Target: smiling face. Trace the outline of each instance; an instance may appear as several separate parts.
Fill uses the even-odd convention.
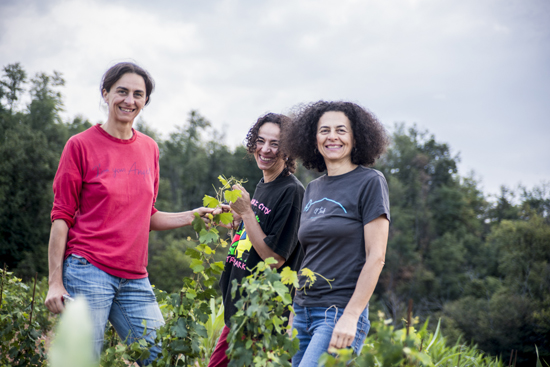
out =
[[[133,73],[126,73],[112,85],[110,91],[103,90],[103,96],[105,101],[108,105],[109,111],[108,121],[115,123],[132,123],[146,103],[146,88],[144,79],[140,75]]]
[[[264,179],[266,176],[277,176],[284,168],[284,159],[278,154],[279,148],[280,128],[278,124],[267,122],[260,127],[258,131],[258,137],[256,141],[256,148],[254,152],[254,156],[257,162],[258,168],[262,170],[264,174]]]
[[[319,120],[317,127],[317,148],[319,152],[324,158],[326,164],[342,163],[347,164],[351,163],[351,152],[355,143],[350,121],[344,113],[339,111],[328,111],[323,114]]]

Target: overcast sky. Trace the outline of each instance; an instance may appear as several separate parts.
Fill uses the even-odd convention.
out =
[[[63,90],[66,121],[80,114],[94,123],[102,121],[107,117],[100,105],[99,82],[105,70],[118,61],[132,60],[149,70],[156,82],[156,89],[142,115],[146,122],[165,136],[186,120],[189,110],[196,109],[226,134],[225,143],[231,146],[241,143],[248,128],[260,115],[270,111],[284,113],[296,104],[318,100],[352,100],[370,109],[391,132],[396,121],[427,130],[461,156],[460,174],[464,176],[474,171],[485,193],[497,193],[500,185],[532,187],[550,179],[550,2],[546,0],[376,0],[293,0],[139,1],[99,0],[0,0],[0,67],[19,61],[31,77],[37,72],[61,71],[67,83]]]

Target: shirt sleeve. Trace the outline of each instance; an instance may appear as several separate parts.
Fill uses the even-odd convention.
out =
[[[388,220],[390,221],[390,213],[389,192],[387,182],[384,176],[378,172],[378,174],[367,181],[362,190],[359,201],[360,207],[360,212],[362,216],[362,224],[365,225],[380,216],[385,214]]]
[[[151,212],[151,216],[155,214],[158,210],[157,208],[156,210],[155,204],[157,199],[159,187],[159,149],[157,144],[155,152],[155,163],[154,184],[154,193],[152,207]]]
[[[274,222],[270,232],[266,234],[264,241],[272,250],[286,260],[290,257],[298,242],[298,231],[300,219],[301,207],[301,201],[297,189],[285,191],[285,198],[275,213]]]
[[[83,181],[82,156],[82,152],[79,148],[79,144],[71,138],[67,143],[62,153],[58,168],[53,182],[54,202],[51,214],[51,220],[63,219],[67,224],[69,228],[73,227],[75,222],[75,215],[79,207],[79,200]]]

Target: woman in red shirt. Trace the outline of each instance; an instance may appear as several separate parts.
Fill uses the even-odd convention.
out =
[[[155,332],[164,322],[146,273],[149,230],[165,230],[190,225],[196,211],[202,216],[212,211],[204,208],[178,213],[159,212],[155,207],[159,181],[159,148],[154,140],[132,128],[134,120],[149,101],[155,84],[147,71],[135,64],[126,62],[114,65],[104,74],[100,89],[102,97],[108,107],[108,120],[103,124],[98,124],[85,131],[70,138],[63,151],[53,185],[54,203],[51,214],[52,226],[49,244],[49,289],[45,304],[52,313],[60,313],[64,309],[63,295],[82,296],[88,301],[94,327],[95,358],[99,359],[107,319],[111,322],[122,339],[130,343],[142,337],[143,331],[142,321],[146,319],[148,332],[145,337],[150,344],[154,342]],[[160,351],[160,345],[151,348],[151,356],[139,364],[148,365]]]

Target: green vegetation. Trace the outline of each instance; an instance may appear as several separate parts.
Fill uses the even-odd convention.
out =
[[[434,332],[429,332],[427,320],[418,331],[412,326],[419,321],[414,319],[409,328],[405,327],[396,330],[393,326],[391,319],[384,319],[384,313],[378,312],[378,319],[372,323],[372,331],[366,340],[361,355],[355,358],[351,355],[350,350],[336,351],[335,355],[324,354],[321,358],[326,367],[367,366],[400,366],[404,367],[421,365],[433,367],[440,366],[472,366],[503,367],[504,365],[501,359],[487,356],[476,348],[476,346],[468,345],[458,342],[454,345],[448,343],[446,339],[440,332],[440,322]]]
[[[458,357],[438,357],[433,354],[438,343],[444,343],[447,356],[463,351],[459,365],[466,364],[466,354],[482,365],[507,362],[512,350],[517,351],[517,366],[536,365],[537,350],[544,366],[550,359],[550,182],[531,189],[520,187],[514,190],[503,187],[499,195],[492,197],[484,194],[473,176],[462,176],[457,172],[458,155],[452,155],[450,147],[414,126],[396,125],[393,131],[392,146],[376,167],[384,173],[390,187],[392,219],[386,264],[371,304],[371,316],[381,311],[391,319],[384,327],[393,328],[387,335],[397,335],[401,320],[405,318],[408,299],[414,299],[414,314],[422,320],[430,318],[430,323],[414,335],[425,335],[422,351],[419,345],[409,346],[411,353],[425,353],[405,358],[400,363],[415,363],[429,357],[435,366],[457,365]],[[43,359],[44,337],[53,322],[42,303],[47,285],[44,278],[47,274],[47,247],[50,226],[49,215],[53,199],[51,185],[64,144],[69,137],[92,126],[83,116],[76,116],[72,121],[62,121],[59,114],[63,108],[62,89],[64,82],[60,73],[40,73],[29,79],[20,64],[5,66],[0,81],[0,221],[0,257],[13,275],[6,274],[2,293],[0,342],[2,350],[0,356],[29,365],[32,358]],[[199,275],[226,257],[225,251],[220,250],[207,254],[196,248],[195,232],[192,228],[150,233],[149,276],[170,320],[179,320],[180,326],[162,333],[167,346],[177,341],[179,348],[189,348],[191,355],[206,356],[217,336],[213,311],[219,316],[219,301],[211,303],[217,289],[216,270],[204,278]],[[155,138],[161,150],[161,176],[157,208],[168,211],[186,210],[203,205],[203,196],[217,186],[219,174],[246,178],[245,187],[251,193],[261,175],[254,161],[246,158],[245,147],[230,149],[223,142],[223,137],[199,112],[191,111],[186,121],[178,121],[175,130],[165,139],[143,121],[138,121],[137,129]],[[386,341],[406,347],[396,336],[386,338],[380,321],[373,321],[373,331],[368,337],[364,357],[371,355],[378,361],[386,360],[378,354]],[[135,357],[144,347],[133,346],[131,351],[117,342],[110,330],[106,339],[109,364],[122,363],[121,356]],[[316,176],[300,167],[296,175],[305,185]],[[425,345],[440,321],[439,333],[428,354]],[[38,277],[32,321],[30,315],[35,273]],[[184,330],[199,323],[203,325],[184,337]],[[226,239],[227,231],[220,228],[218,235]],[[185,313],[186,307],[194,307],[193,314]],[[14,276],[24,279],[24,283],[18,282]],[[30,100],[24,107],[21,100]],[[196,363],[204,363],[200,356]],[[5,359],[0,364],[10,365]]]
[[[43,281],[30,287],[23,283],[10,272],[3,270],[0,281],[2,292],[0,298],[0,366],[42,366],[46,356],[45,347],[45,337],[51,326],[51,317],[44,304],[47,282]]]
[[[550,275],[550,183],[544,183],[530,191],[520,187],[518,197],[514,197],[515,193],[504,187],[497,198],[486,198],[473,178],[459,176],[456,169],[458,156],[452,157],[449,146],[437,142],[435,138],[412,127],[406,131],[404,125],[397,125],[393,137],[393,145],[378,167],[388,178],[393,221],[389,239],[386,265],[376,292],[382,302],[381,306],[395,321],[404,318],[406,299],[414,299],[416,314],[422,317],[433,315],[432,320],[442,318],[443,328],[451,341],[463,340],[475,342],[483,351],[496,356],[508,356],[513,349],[518,351],[517,365],[534,365],[536,358],[535,345],[543,359],[550,360],[550,328],[548,322]]]
[[[286,268],[279,274],[268,266],[274,259],[267,259],[265,263],[260,263],[252,275],[243,282],[244,295],[239,306],[245,306],[232,319],[232,331],[228,339],[233,366],[289,366],[288,359],[297,351],[297,338],[290,339],[282,327],[284,319],[282,315],[290,300],[288,289],[284,284],[297,282],[297,274]],[[327,366],[346,366],[350,360],[353,366],[503,366],[501,359],[488,356],[472,345],[460,341],[452,345],[442,336],[439,325],[434,332],[429,332],[427,320],[419,330],[414,329],[419,319],[412,319],[410,328],[395,329],[391,319],[385,319],[383,312],[378,312],[378,320],[374,321],[360,357],[354,359],[349,350],[338,351],[335,357],[325,353],[322,357]],[[210,298],[209,307],[204,307],[208,290],[193,292],[198,288],[186,288],[184,293],[167,294],[161,291],[155,292],[167,323],[158,333],[158,339],[163,341],[163,352],[152,366],[206,366],[217,338],[223,326],[223,313],[216,309],[214,298]],[[39,316],[28,329],[30,315],[27,311],[33,299],[28,287],[10,273],[4,273],[3,296],[0,312],[1,327],[0,342],[2,352],[0,361],[2,366],[46,366],[43,338],[52,326],[45,307],[35,309],[35,315]],[[57,326],[48,359],[51,367],[58,367],[79,365],[90,366],[91,342],[91,331],[84,301],[78,299],[72,304],[68,305]],[[119,341],[111,326],[106,334],[104,351],[102,355],[101,367],[124,367],[148,355],[148,346],[142,341],[127,346]],[[46,284],[41,284],[34,300],[36,304],[44,304]],[[11,330],[9,316],[17,316],[19,321],[15,325],[16,333]],[[203,269],[195,274],[203,278],[205,274]],[[207,249],[202,243],[197,248]],[[31,337],[24,331],[30,330]],[[189,278],[183,283],[190,284]],[[203,266],[209,267],[206,261]]]
[[[291,366],[290,359],[298,350],[298,338],[289,339],[284,326],[287,317],[282,317],[283,313],[291,307],[292,300],[286,284],[298,286],[297,273],[286,267],[281,274],[277,273],[276,269],[272,270],[270,265],[278,262],[272,258],[268,258],[265,262],[261,262],[253,269],[251,274],[240,285],[235,278],[232,284],[232,297],[238,292],[242,298],[236,303],[237,313],[231,317],[231,330],[227,339],[229,346],[227,353],[230,359],[229,367],[253,366],[262,367]]]

